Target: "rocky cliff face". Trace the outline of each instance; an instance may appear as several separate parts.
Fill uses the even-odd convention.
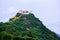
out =
[[[25,14],[17,13],[16,16],[10,19],[9,22],[4,23],[0,22],[0,40],[59,40],[60,38],[56,36],[56,34],[48,29],[48,28],[45,27],[45,25],[43,25],[42,21],[41,21],[32,14],[33,13]]]

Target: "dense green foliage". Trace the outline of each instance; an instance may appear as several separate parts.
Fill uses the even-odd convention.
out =
[[[9,22],[3,23],[4,22],[0,22],[0,40],[59,40],[60,39],[55,33],[51,31],[43,25],[43,23],[31,13],[27,14],[23,14],[17,13],[17,15],[13,18],[10,19]],[[19,17],[20,15],[21,17]],[[23,16],[21,16],[21,15],[22,15]],[[18,19],[17,20],[17,18],[18,18]],[[14,21],[14,19],[15,19],[15,20]]]

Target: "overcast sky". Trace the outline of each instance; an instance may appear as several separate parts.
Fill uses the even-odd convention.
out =
[[[5,22],[9,20],[9,18],[11,18],[16,15],[17,11],[21,9],[24,10],[32,10],[35,16],[41,20],[47,28],[48,28],[58,34],[60,34],[60,0],[0,0],[0,21],[1,21]]]

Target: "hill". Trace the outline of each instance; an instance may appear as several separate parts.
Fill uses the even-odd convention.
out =
[[[0,22],[0,40],[59,40],[60,38],[53,32],[47,28],[45,27],[47,26],[43,25],[42,21],[41,21],[32,14],[33,13],[25,14],[17,13],[16,16],[10,19],[9,22],[4,22],[6,23]]]

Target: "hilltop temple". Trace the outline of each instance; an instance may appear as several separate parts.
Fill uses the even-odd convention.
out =
[[[32,10],[19,10],[18,13],[24,14],[28,14],[32,12]]]

